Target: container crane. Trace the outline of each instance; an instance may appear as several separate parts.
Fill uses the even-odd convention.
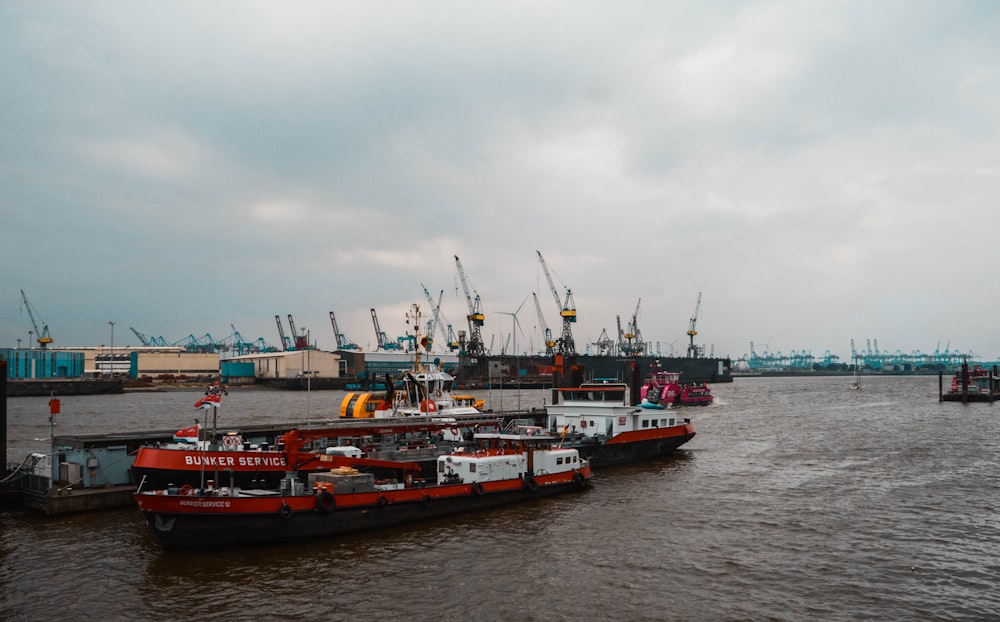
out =
[[[694,338],[697,334],[696,327],[697,318],[700,310],[700,305],[702,292],[699,292],[695,309],[689,321],[689,328],[686,333],[689,337],[688,358],[699,358],[699,348],[694,343]]]
[[[151,345],[150,341],[144,334],[137,331],[134,327],[130,327],[130,329],[136,336],[140,341],[142,345],[147,347]]]
[[[532,292],[541,330],[543,335],[543,340],[546,348],[545,352],[545,356],[552,356],[555,351],[556,343],[549,328],[546,323],[536,293]]]
[[[560,303],[559,295],[542,254],[536,249],[536,253],[557,305],[560,309],[560,315],[562,319],[562,329],[561,336],[557,344],[557,350],[559,354],[572,355],[576,354],[574,340],[571,327],[577,320],[577,313],[571,289],[567,287],[564,301]]]
[[[360,349],[360,347],[349,339],[341,332],[339,330],[334,312],[330,311],[329,313],[338,350],[351,350]]]
[[[470,337],[467,343],[466,349],[466,353],[471,356],[480,356],[485,354],[484,343],[482,339],[481,329],[485,321],[485,316],[482,310],[480,296],[476,291],[475,295],[475,299],[472,298],[465,274],[458,256],[456,254],[455,258],[457,269],[467,302],[469,312],[467,317],[470,331]]]
[[[37,311],[33,307],[26,296],[24,289],[20,290],[24,304],[33,327],[37,342],[41,349],[45,349],[53,340],[50,335],[47,324],[43,321],[41,330],[39,330],[38,322],[42,320],[36,320]]]

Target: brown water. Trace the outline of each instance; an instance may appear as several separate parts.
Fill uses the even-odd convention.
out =
[[[462,618],[509,620],[996,620],[1000,614],[1000,532],[996,496],[1000,480],[997,460],[1000,405],[938,404],[936,377],[867,379],[863,391],[850,391],[848,378],[738,379],[732,385],[714,385],[719,404],[690,411],[698,435],[673,457],[597,472],[592,490],[493,511],[342,538],[255,549],[164,553],[157,546],[136,509],[49,519],[27,511],[0,512],[0,619],[210,619],[447,620]],[[178,428],[191,424],[195,392],[64,398],[58,433]],[[303,421],[308,401],[303,393],[234,391],[225,399],[219,418],[232,427],[248,421]],[[10,399],[10,462],[45,445],[49,433],[45,398]],[[324,417],[338,406],[342,393],[313,392],[308,399],[310,418]],[[541,405],[548,391],[524,391],[521,406]]]

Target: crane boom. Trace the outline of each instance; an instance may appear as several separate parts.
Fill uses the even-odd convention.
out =
[[[283,327],[281,322],[280,315],[276,314],[275,318],[279,334],[282,350],[285,351],[289,350],[289,344],[285,335]]]
[[[33,307],[29,301],[23,289],[20,290],[24,304],[33,327],[37,342],[43,350],[54,340],[50,336],[48,327],[46,323],[40,319],[36,320],[37,311]],[[42,327],[39,331],[38,321],[42,322]]]
[[[134,327],[130,327],[130,329],[137,337],[140,341],[143,346],[149,346],[151,345],[149,340],[144,334],[139,332]]]
[[[344,341],[343,335],[339,332],[334,312],[330,311],[329,313],[336,342],[337,347],[338,351],[343,349]]]
[[[309,345],[306,336],[303,334],[299,334],[294,324],[293,318],[292,314],[288,314],[288,319],[289,325],[292,335],[292,341],[296,350],[307,349]]]
[[[544,343],[546,347],[545,356],[552,356],[554,353],[554,349],[557,344],[553,339],[551,331],[545,322],[539,301],[535,292],[532,292],[532,294],[538,317],[540,326],[542,330]]]
[[[575,355],[575,342],[572,333],[571,324],[577,322],[577,314],[571,290],[567,286],[565,300],[561,304],[559,296],[547,265],[540,251],[535,250],[557,305],[560,309],[560,315],[562,319],[562,333],[558,343],[558,354]]]
[[[376,311],[373,307],[370,309],[375,331],[376,336],[377,340],[377,349],[384,349],[386,344],[386,336],[384,332],[380,330],[379,322],[378,321]]]
[[[456,254],[455,259],[458,272],[463,288],[467,302],[469,312],[467,317],[470,331],[470,337],[467,348],[467,353],[472,356],[483,355],[485,351],[481,333],[481,329],[485,321],[485,316],[481,307],[481,300],[479,294],[475,292],[475,299],[473,300],[465,274],[458,256]]]
[[[700,310],[700,305],[702,292],[699,292],[697,299],[696,306],[689,322],[689,328],[686,334],[688,335],[690,340],[688,350],[688,358],[698,358],[699,354],[699,348],[694,343],[694,338],[697,334],[696,327],[697,318]]]

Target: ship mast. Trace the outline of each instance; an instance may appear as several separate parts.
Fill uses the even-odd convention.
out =
[[[420,316],[419,305],[415,303],[411,305],[411,309],[406,315],[408,321],[412,321],[413,327],[415,360],[414,358],[414,371],[422,371],[422,364],[420,358],[420,339],[419,335],[420,325]]]

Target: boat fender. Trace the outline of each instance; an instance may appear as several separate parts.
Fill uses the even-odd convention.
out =
[[[422,498],[422,502],[425,507],[429,507],[431,504],[431,498],[430,496],[425,494]]]
[[[573,476],[573,482],[578,486],[582,487],[585,482],[585,478],[581,472],[576,472]]]
[[[334,496],[329,491],[323,490],[317,496],[316,501],[316,505],[319,510],[324,513],[329,513],[334,509],[336,504]]]
[[[482,483],[477,482],[472,485],[472,489],[473,493],[477,496],[482,496],[485,492]]]
[[[378,505],[381,507],[385,507],[389,502],[389,500],[384,496],[380,495],[378,498]]]
[[[528,476],[524,482],[525,487],[528,491],[533,492],[537,491],[538,485],[534,477]]]
[[[284,503],[282,503],[278,511],[280,517],[285,520],[289,519],[292,515],[293,511],[291,507]]]

